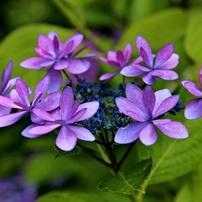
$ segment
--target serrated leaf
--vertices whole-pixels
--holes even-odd
[[[201,119],[197,120],[191,121],[186,121],[185,124],[189,132],[189,138],[182,140],[178,140],[169,138],[162,134],[159,134],[158,140],[156,144],[152,146],[148,147],[142,145],[141,143],[137,145],[137,149],[139,154],[140,159],[147,158],[151,156],[153,161],[153,167],[150,176],[149,180],[147,182],[148,184],[152,184],[164,182],[171,180],[186,174],[192,170],[196,166],[201,163],[202,155],[201,144],[202,140],[202,136],[200,132],[202,129]]]
[[[202,63],[202,50],[201,52],[202,44],[201,36],[202,34],[202,13],[201,15],[202,10],[202,8],[200,14],[198,13],[195,15],[190,17],[189,24],[188,22],[187,29],[185,35],[184,46],[185,44],[185,50],[187,54],[195,63],[200,64]]]
[[[186,16],[185,11],[179,8],[174,8],[170,9],[165,9],[162,11],[147,16],[131,24],[127,27],[125,29],[118,45],[119,49],[124,47],[126,43],[131,42],[129,43],[134,44],[136,35],[141,35],[148,40],[150,44],[153,49],[158,49],[168,43],[171,43],[178,40],[179,38],[183,36],[186,26]]]
[[[20,62],[30,57],[33,57],[37,55],[34,51],[34,47],[37,46],[37,39],[39,34],[47,34],[52,31],[55,31],[60,37],[63,42],[76,31],[70,29],[66,29],[58,26],[45,24],[30,24],[25,26],[20,27],[9,34],[1,41],[0,46],[0,67],[1,69],[5,68],[9,61],[13,59],[14,67],[12,77],[15,77],[20,76],[29,85],[31,89],[34,89],[36,85],[45,73],[44,71],[39,71],[26,69],[19,66]]]
[[[101,191],[105,191],[103,190],[119,193],[132,195],[130,194],[134,192],[135,191],[143,191],[144,193],[144,190],[142,190],[142,186],[146,180],[151,170],[152,162],[151,158],[147,160],[143,160],[137,164],[126,171],[125,174],[120,174],[117,176],[109,177],[99,183],[98,188]]]

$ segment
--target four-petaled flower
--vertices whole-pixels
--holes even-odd
[[[126,67],[122,69],[120,73],[125,76],[134,77],[138,76],[143,75],[142,79],[145,83],[150,85],[157,81],[157,77],[159,77],[164,80],[174,80],[178,78],[178,74],[170,69],[171,69],[175,68],[178,64],[179,57],[177,54],[173,53],[173,44],[169,44],[165,46],[160,50],[159,51],[156,56],[153,54],[150,46],[148,42],[141,36],[137,36],[136,41],[136,46],[140,56],[134,61],[132,67],[131,65]]]
[[[61,95],[61,93],[59,92],[55,92],[51,93],[44,98],[45,94],[46,94],[49,87],[50,80],[49,76],[46,76],[38,83],[34,92],[34,98],[31,104],[30,101],[30,97],[31,91],[25,82],[20,78],[19,77],[16,81],[16,89],[13,89],[10,93],[10,97],[0,96],[0,105],[18,110],[18,112],[11,113],[0,117],[0,127],[3,127],[11,125],[18,121],[22,117],[29,112],[30,112],[30,116],[32,121],[36,123],[39,123],[43,121],[37,117],[33,112],[34,107],[35,108],[42,108],[47,111],[51,111],[58,107],[59,105],[59,99]]]
[[[185,118],[192,120],[200,118],[202,115],[202,68],[201,66],[198,77],[200,83],[200,87],[193,82],[192,81],[188,81],[186,80],[182,81],[182,85],[193,95],[197,97],[199,97],[189,101],[185,108],[184,115],[185,113]]]
[[[118,69],[117,71],[104,74],[98,79],[103,80],[108,80],[117,75],[122,69],[130,64],[130,58],[132,54],[132,48],[131,44],[128,43],[125,47],[123,52],[120,50],[119,50],[116,52],[112,51],[108,51],[107,59],[101,56],[98,58],[105,63]]]
[[[96,139],[89,130],[81,126],[75,125],[76,122],[82,121],[87,119],[93,116],[97,111],[100,103],[96,101],[88,102],[81,104],[79,100],[74,103],[74,95],[71,87],[67,86],[64,90],[61,96],[60,101],[60,107],[54,111],[49,113],[44,110],[36,107],[33,111],[37,116],[45,121],[45,123],[41,125],[37,124],[33,124],[27,127],[22,133],[23,136],[31,138],[35,138],[50,132],[59,127],[61,127],[58,135],[56,139],[56,144],[61,150],[68,151],[72,150],[75,146],[78,139],[88,141],[93,141]]]
[[[126,86],[126,98],[122,97],[117,97],[115,101],[119,109],[126,115],[134,119],[136,121],[129,124],[125,127],[118,130],[115,136],[115,143],[125,144],[133,142],[139,138],[142,143],[146,145],[150,145],[154,144],[157,140],[157,134],[154,127],[155,126],[164,134],[169,137],[179,139],[188,137],[188,131],[182,123],[168,119],[163,119],[159,118],[159,117],[173,108],[177,104],[179,99],[179,95],[172,96],[169,90],[165,89],[154,92],[150,86],[147,86],[143,91],[135,85],[128,83]]]
[[[87,45],[80,49],[76,51],[76,49],[80,46],[84,39],[83,35],[77,32],[72,36],[63,44],[60,40],[59,36],[54,32],[50,32],[47,36],[42,34],[38,38],[38,47],[35,47],[34,49],[38,56],[29,58],[23,61],[20,65],[25,68],[31,69],[40,70],[46,67],[50,67],[47,72],[50,76],[52,81],[51,85],[54,83],[54,86],[51,86],[51,89],[49,92],[58,91],[62,84],[62,78],[61,71],[56,71],[64,69],[73,74],[80,74],[86,72],[90,67],[90,63],[89,59],[95,56],[95,54],[89,54],[79,58],[74,58],[87,47],[89,46]]]

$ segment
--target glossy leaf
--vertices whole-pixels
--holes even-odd
[[[142,190],[142,186],[148,177],[149,173],[150,173],[152,164],[152,160],[150,159],[146,160],[144,160],[140,162],[126,171],[125,174],[120,174],[117,176],[109,177],[99,183],[98,188],[100,191],[104,191],[105,190],[114,192],[118,193],[127,194],[131,195],[134,191],[140,191],[144,192],[144,190]]]

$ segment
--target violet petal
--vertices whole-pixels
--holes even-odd
[[[15,123],[27,113],[28,112],[24,111],[22,112],[18,112],[5,115],[0,117],[0,127],[3,127],[11,125]]]
[[[156,56],[155,65],[154,63],[154,68],[156,68],[160,66],[164,63],[172,56],[173,52],[173,44],[169,44],[165,46],[161,49],[159,51]]]
[[[201,97],[202,95],[202,90],[198,85],[197,86],[194,82],[185,80],[181,82],[183,83],[182,84],[192,95],[199,96]]]
[[[150,123],[148,124],[140,131],[139,136],[140,141],[145,145],[149,145],[148,146],[153,144],[157,141],[157,137],[158,137],[156,132],[152,124]]]
[[[163,121],[162,125],[159,119],[157,123],[157,121],[155,122],[154,123],[162,133],[171,138],[182,139],[187,138],[188,136],[188,132],[185,126],[180,122],[175,121],[171,121],[167,123],[164,123]]]
[[[63,126],[60,130],[60,131],[56,139],[56,143],[57,147],[64,151],[69,151],[73,149],[75,147],[77,140],[76,134],[71,130],[67,127]]]
[[[192,120],[200,118],[202,115],[202,99],[200,98],[198,99],[194,99],[188,102],[188,103],[185,108],[184,114],[186,119]]]
[[[134,122],[136,123],[131,123],[127,125],[127,126],[123,128],[123,127],[118,129],[118,131],[116,132],[114,141],[117,143],[122,144],[127,144],[133,142],[139,138],[139,135],[140,131],[148,124],[145,122],[142,123],[138,122]]]
[[[161,115],[170,110],[178,103],[179,99],[180,96],[178,95],[173,95],[175,96],[171,96],[162,101],[162,102],[156,110],[157,111],[153,111],[153,118],[155,118]]]
[[[118,74],[120,72],[118,71],[114,71],[116,72],[111,72],[101,75],[99,79],[100,81],[107,80],[111,79],[112,78]]]
[[[78,121],[82,121],[87,119],[93,116],[97,111],[99,107],[99,102],[95,101],[91,101],[93,102],[87,102],[79,105],[78,110],[76,111],[80,111],[82,109],[86,109],[86,110],[85,114],[81,117],[80,117]]]
[[[69,129],[75,133],[78,139],[86,141],[94,141],[95,139],[95,138],[91,132],[87,129],[83,127],[79,126],[74,126],[68,125],[68,129]]]

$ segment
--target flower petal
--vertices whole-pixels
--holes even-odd
[[[174,53],[172,55],[165,63],[161,64],[160,68],[163,69],[172,69],[176,67],[178,65],[179,61],[179,55]]]
[[[37,126],[36,124],[32,124],[30,125],[24,129],[21,133],[24,137],[31,138],[36,138],[42,135],[43,134],[37,135],[39,134],[30,134],[28,131]]]
[[[139,138],[139,134],[142,129],[147,125],[147,122],[139,123],[141,122],[134,122],[136,123],[131,123],[127,125],[127,126],[123,128],[123,127],[118,129],[118,131],[116,132],[114,141],[117,143],[122,144],[127,144],[133,142]]]
[[[158,137],[156,132],[152,124],[150,123],[148,124],[140,131],[139,136],[140,141],[145,145],[149,145],[148,146],[153,144],[157,141],[157,137]]]
[[[36,116],[43,120],[52,122],[55,121],[55,120],[51,114],[45,111],[43,110],[45,109],[35,108],[31,111],[36,115]]]
[[[67,68],[69,64],[69,61],[65,59],[60,59],[62,60],[57,61],[54,66],[54,70],[61,70]]]
[[[0,117],[0,127],[3,127],[11,125],[15,123],[27,113],[28,112],[24,111],[22,112],[18,112],[5,115]]]
[[[95,139],[95,138],[91,132],[87,129],[83,127],[79,126],[72,126],[68,125],[68,129],[69,129],[75,133],[77,138],[81,140],[88,141],[94,141]]]
[[[52,93],[51,93],[47,96],[39,103],[37,105],[38,108],[41,108],[46,111],[51,111],[57,108],[58,106],[59,108],[59,103],[61,95],[61,92],[54,92]]]
[[[122,76],[134,77],[138,76],[144,73],[143,71],[136,68],[132,65],[127,65],[129,66],[125,66],[120,72],[120,74],[124,75]]]
[[[30,106],[30,100],[29,89],[27,85],[23,80],[19,78],[19,79],[16,80],[16,90],[18,94],[21,99],[21,104],[23,104],[28,107]]]
[[[3,105],[1,106],[12,108],[21,109],[23,108],[19,106],[14,103],[13,100],[7,97],[1,96],[0,94],[0,105]]]
[[[143,100],[145,107],[148,112],[149,117],[151,118],[152,116],[152,112],[154,107],[155,101],[155,95],[153,89],[152,90],[151,86],[146,86],[146,87],[143,92]]]
[[[134,103],[136,103],[136,106],[140,106],[139,107],[141,110],[146,112],[146,110],[145,106],[143,102],[143,92],[140,88],[133,84],[129,83],[127,83],[126,86],[126,98]]]
[[[61,124],[48,123],[48,122],[42,125],[36,125],[30,129],[29,128],[28,132],[30,135],[34,135],[38,136],[41,135],[46,134],[61,126]]]
[[[129,43],[127,44],[126,45],[123,52],[124,56],[124,60],[126,60],[124,62],[125,64],[128,63],[132,54],[132,45]]]
[[[40,101],[42,97],[46,94],[49,87],[50,82],[50,78],[49,76],[45,76],[44,78],[40,80],[36,86],[34,93],[34,97],[32,105],[33,105]]]
[[[180,96],[178,95],[173,95],[175,96],[171,96],[162,101],[162,102],[156,110],[157,111],[153,111],[153,118],[155,118],[163,114],[171,109],[178,103],[179,99]]]
[[[64,90],[61,96],[60,101],[61,116],[63,120],[66,120],[67,116],[69,116],[70,111],[71,112],[74,100],[74,96],[73,91],[71,87],[67,86]]]
[[[85,108],[83,109],[82,109],[78,111],[70,117],[68,117],[67,122],[68,124],[72,124],[79,121],[80,118],[86,113],[87,109]]]
[[[104,80],[108,80],[112,78],[118,74],[120,72],[118,71],[114,71],[116,72],[112,72],[104,74],[100,76],[99,80],[103,81]]]
[[[11,112],[11,108],[2,106],[0,104],[0,117],[4,115],[9,114]]]
[[[145,74],[142,79],[144,82],[145,83],[149,85],[151,85],[155,83],[157,81],[156,76],[153,76],[150,71],[149,73]]]
[[[172,96],[169,90],[167,89],[161,89],[163,90],[159,90],[155,92],[156,101],[155,104],[153,111],[154,112],[155,112],[164,100],[169,97]]]
[[[122,97],[117,97],[115,100],[116,104],[120,111],[126,115],[130,116],[134,119],[138,121],[142,122],[147,120],[147,113],[141,109],[138,105],[138,103],[134,103],[126,98]]]
[[[40,34],[38,38],[38,45],[40,48],[45,50],[50,54],[54,56],[55,56],[55,54],[53,46],[53,41],[47,36],[43,34]]]
[[[56,143],[57,147],[64,151],[69,151],[73,149],[75,147],[77,140],[76,134],[71,130],[67,127],[63,126],[60,130],[60,131],[56,139]]]
[[[164,63],[172,56],[173,52],[173,44],[169,44],[165,46],[161,49],[159,51],[156,56],[156,58],[154,68],[158,68],[159,67]]]
[[[50,68],[47,72],[46,76],[47,74],[50,78],[50,83],[48,91],[49,94],[53,92],[57,91],[61,88],[63,79],[62,80],[62,75],[61,71],[54,70],[54,68]]]
[[[49,61],[49,60],[39,57],[32,57],[30,58],[29,58],[20,63],[20,67],[21,66],[25,68],[30,69],[40,70],[44,67],[40,65],[43,63]]]
[[[200,118],[202,115],[202,99],[200,98],[198,99],[194,99],[188,102],[188,103],[185,108],[184,114],[186,119],[192,120]]]
[[[147,59],[148,66],[152,67],[153,66],[152,62],[153,64],[153,57],[151,48],[149,44],[143,37],[139,35],[139,36],[136,37],[136,46],[138,50],[139,54],[140,53],[140,49],[142,48],[147,56],[147,57],[148,61]],[[146,62],[145,60],[144,62]]]
[[[84,37],[83,34],[81,34],[77,32],[78,33],[76,33],[68,39],[65,43],[64,47],[66,47],[69,43],[73,42],[72,46],[70,47],[72,48],[69,48],[68,54],[73,52],[79,47],[82,42]]]
[[[83,73],[89,69],[90,65],[89,61],[87,64],[86,61],[84,61],[77,59],[72,59],[68,61],[69,63],[68,67],[66,68],[70,73],[74,74],[78,74]]]
[[[198,96],[202,96],[202,89],[197,85],[193,82],[191,81],[184,80],[183,82],[182,80],[182,85],[193,95]]]
[[[97,111],[99,107],[99,102],[95,101],[91,101],[93,102],[87,102],[79,105],[78,110],[76,111],[80,111],[82,109],[86,109],[86,110],[85,114],[81,117],[80,117],[78,121],[82,121],[87,119],[93,116]]]
[[[157,76],[164,80],[174,80],[178,78],[179,77],[177,73],[171,70],[157,70],[157,69],[153,71],[150,73],[154,76]]]
[[[182,139],[187,138],[188,136],[188,132],[185,126],[180,122],[175,121],[171,121],[167,123],[164,123],[164,121],[161,123],[159,119],[158,122],[153,122],[159,129],[162,133],[171,138]]]

